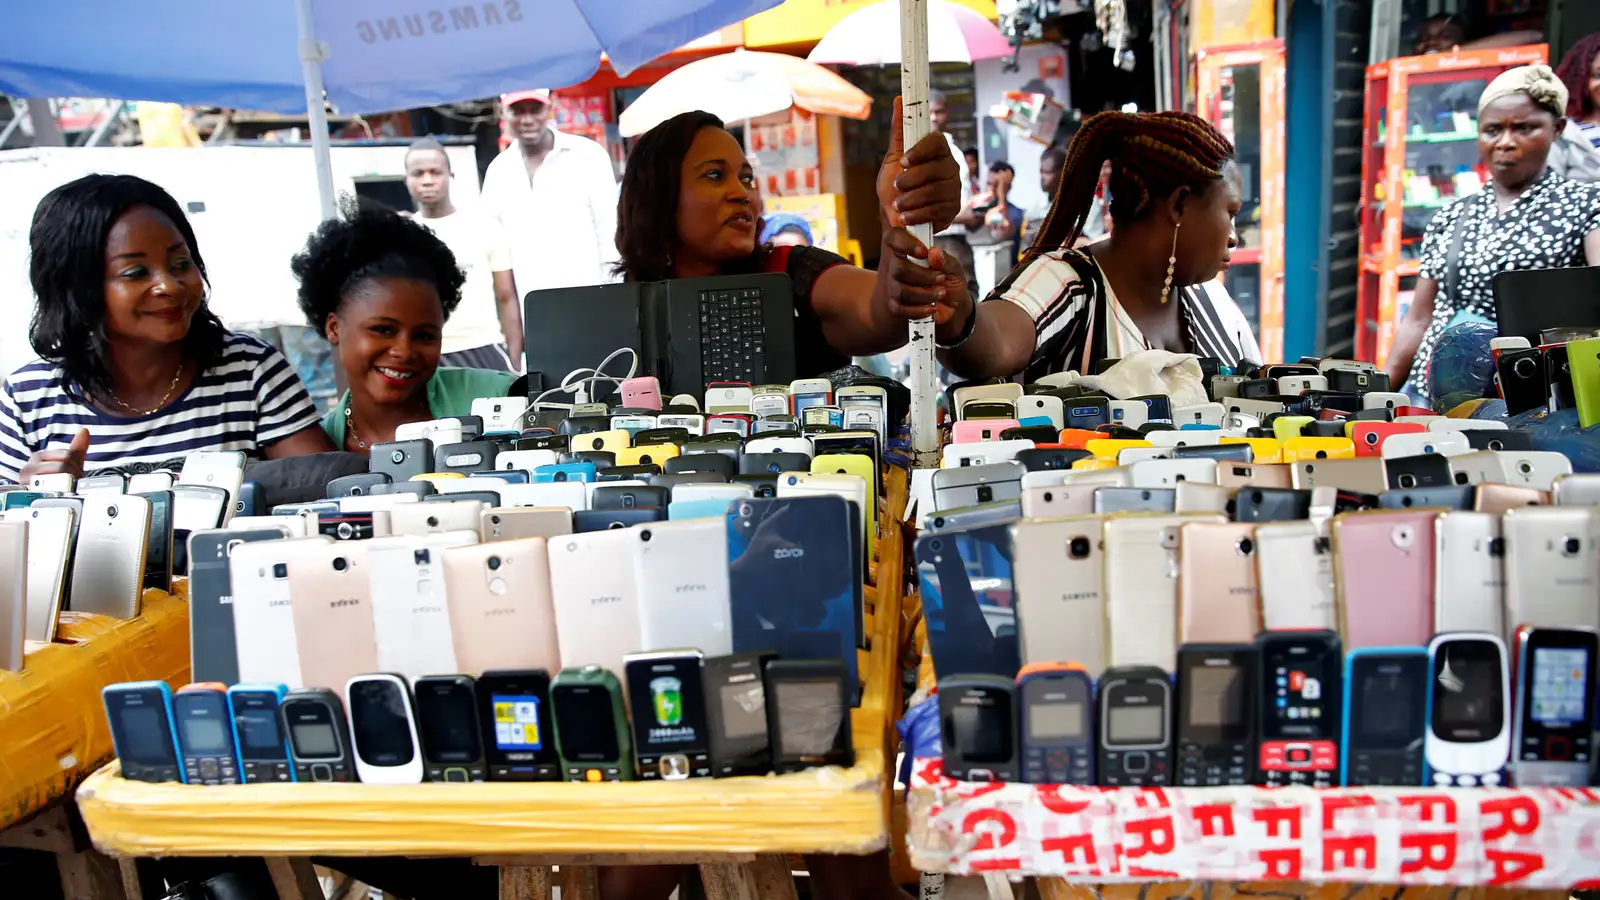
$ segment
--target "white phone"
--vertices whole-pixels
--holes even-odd
[[[972,400],[983,399],[1005,400],[1014,402],[1023,396],[1023,385],[1012,382],[997,384],[975,385],[958,388],[952,393],[951,400],[954,410],[958,412],[964,409],[965,405]]]
[[[293,600],[287,572],[288,561],[300,547],[310,544],[330,544],[333,539],[321,534],[298,539],[242,542],[229,552],[229,571],[240,682],[281,683],[293,688],[305,686],[302,677],[292,606]],[[304,597],[300,602],[313,603],[318,598]]]
[[[1220,430],[1172,430],[1151,432],[1146,438],[1153,446],[1160,448],[1170,448],[1194,446],[1211,446],[1220,445],[1223,435]]]
[[[397,506],[389,510],[391,535],[420,535],[430,533],[456,531],[478,531],[480,513],[490,505],[480,500],[459,500],[455,501],[422,502]]]
[[[196,451],[188,454],[176,483],[202,485],[222,488],[227,491],[227,500],[224,505],[222,523],[226,523],[235,510],[235,503],[238,499],[246,458],[242,451]]]
[[[1491,339],[1490,344],[1490,349],[1502,351],[1520,349],[1530,349],[1532,345],[1526,337],[1520,336],[1498,336]]]
[[[1023,439],[952,443],[945,446],[941,452],[942,468],[956,468],[966,466],[995,464],[1014,460],[1018,452],[1024,449],[1032,449],[1035,445],[1035,441]]]
[[[1278,390],[1281,395],[1296,396],[1312,390],[1328,390],[1328,382],[1325,376],[1290,375],[1278,378]]]
[[[753,398],[753,388],[749,386],[730,386],[709,387],[704,394],[705,403],[702,408],[707,414],[730,413],[746,413],[750,411]]]
[[[1258,417],[1284,413],[1286,408],[1282,402],[1247,398],[1230,397],[1221,402],[1230,413],[1241,413]]]
[[[1128,465],[1129,486],[1137,488],[1175,488],[1181,481],[1216,484],[1217,460],[1194,457],[1191,459],[1149,460]]]
[[[1426,426],[1433,421],[1444,417],[1436,413],[1428,413],[1419,415],[1410,415],[1396,416],[1393,421],[1401,423],[1408,423],[1421,424]]]
[[[236,516],[226,526],[226,530],[242,531],[268,529],[277,531],[287,538],[305,537],[315,533],[316,516],[294,515]],[[346,510],[341,507],[341,511],[357,511]]]
[[[1062,474],[1062,483],[1069,485],[1088,487],[1109,486],[1131,486],[1127,467],[1115,467],[1107,469],[1102,469],[1078,471],[1069,471]]]
[[[653,429],[657,427],[657,417],[649,415],[616,415],[611,417],[610,426],[612,430],[623,430],[632,433],[643,430]]]
[[[394,442],[410,440],[426,439],[431,441],[434,447],[463,442],[463,431],[461,421],[454,419],[439,419],[420,422],[406,423],[395,427]]]
[[[1505,572],[1500,515],[1460,510],[1440,514],[1435,529],[1436,557],[1434,610],[1435,631],[1484,631],[1504,636]]]
[[[1472,448],[1465,435],[1458,432],[1440,432],[1428,431],[1391,434],[1384,441],[1380,448],[1380,454],[1383,459],[1390,459],[1428,454],[1437,454],[1449,457],[1472,453]]]
[[[172,473],[164,471],[159,471],[132,475],[128,477],[126,493],[147,493],[164,490],[170,490],[175,480]]]
[[[464,493],[487,490],[497,492],[512,483],[506,479],[481,475],[470,475],[459,479],[443,479],[435,483],[436,493],[441,494]]]
[[[834,387],[831,380],[824,378],[794,380],[789,387],[792,413],[798,420],[807,407],[831,405]]]
[[[756,492],[751,484],[735,483],[724,484],[716,483],[687,483],[673,486],[670,493],[671,502],[706,500],[717,500],[734,501],[739,499],[753,497]]]
[[[691,435],[700,436],[705,435],[705,417],[700,414],[662,414],[657,417],[657,428],[685,428]]]
[[[1103,525],[1103,595],[1106,611],[1106,667],[1140,665],[1156,666],[1167,672],[1176,672],[1178,612],[1179,527],[1190,522],[1226,523],[1227,519],[1217,515],[1173,515],[1153,514],[1107,518]]]
[[[1565,506],[1600,506],[1600,474],[1571,474],[1559,477],[1555,481],[1552,492],[1554,504]]]
[[[1430,715],[1424,742],[1424,758],[1435,786],[1494,787],[1503,784],[1511,750],[1512,698],[1505,641],[1498,634],[1483,632],[1450,632],[1435,635],[1427,645],[1430,664]]]
[[[1019,420],[1042,416],[1050,420],[1051,426],[1059,430],[1064,428],[1065,416],[1064,402],[1060,397],[1040,394],[1026,394],[1016,401],[1016,413]]]
[[[1375,363],[1354,360],[1331,358],[1319,360],[1317,367],[1320,372],[1325,373],[1331,370],[1344,370],[1362,372],[1376,373],[1379,369]]]
[[[560,656],[566,667],[598,665],[625,680],[624,656],[643,650],[635,569],[631,563],[638,530],[630,528],[575,534],[548,540],[550,578]]]
[[[79,479],[75,487],[76,493],[80,496],[87,496],[93,494],[120,494],[127,493],[126,487],[127,481],[126,477],[121,474],[114,473],[105,475],[87,476]]]
[[[355,495],[338,498],[340,513],[360,513],[387,512],[400,505],[409,505],[419,503],[420,499],[414,494],[401,494],[371,495]],[[385,533],[390,533],[387,521]]]
[[[1480,420],[1440,417],[1427,423],[1426,427],[1432,432],[1460,432],[1476,430],[1509,430],[1505,422],[1493,420]]]
[[[1118,466],[1126,467],[1138,462],[1154,460],[1168,460],[1173,458],[1173,447],[1153,447],[1131,447],[1118,451],[1116,461]]]
[[[1130,428],[1136,428],[1147,423],[1148,407],[1144,401],[1140,400],[1125,401],[1119,400],[1111,400],[1107,402],[1109,419],[1112,424],[1119,425]]]
[[[1219,428],[1223,426],[1227,411],[1221,403],[1211,402],[1187,406],[1179,407],[1172,410],[1173,421],[1174,427],[1181,431],[1181,426],[1187,424],[1211,425]]]
[[[1549,627],[1600,628],[1600,604],[1595,603],[1600,591],[1600,509],[1550,506],[1517,508],[1503,513],[1501,524],[1505,550],[1505,624],[1508,631],[1525,624]]]
[[[1058,479],[1056,483],[1031,486],[1027,484],[1025,475],[1020,499],[1022,516],[1032,519],[1051,519],[1094,514],[1093,502],[1096,486],[1068,485]],[[1029,475],[1054,473],[1028,473]]]
[[[412,680],[434,674],[458,672],[443,565],[443,552],[450,548],[478,543],[478,533],[457,531],[370,539],[366,543],[378,668]]]
[[[1338,630],[1332,550],[1326,538],[1311,521],[1284,521],[1260,524],[1254,530],[1256,568],[1263,628],[1271,631],[1305,629]]]
[[[1504,484],[1548,492],[1552,490],[1557,477],[1572,474],[1572,463],[1565,454],[1553,451],[1476,451],[1452,457],[1450,463],[1458,484]]]
[[[696,648],[709,657],[733,653],[726,524],[722,517],[645,524],[626,531],[632,539],[632,560],[637,597],[641,650],[646,652],[679,648]]]
[[[504,432],[513,432],[520,433],[523,419],[529,404],[528,397],[508,396],[506,397],[482,397],[473,399],[470,406],[470,413],[483,419],[483,433]]]
[[[1394,409],[1411,404],[1411,400],[1404,393],[1396,392],[1369,392],[1361,395],[1362,410],[1373,409]]]
[[[1236,488],[1198,482],[1184,481],[1176,484],[1174,507],[1174,513],[1207,513],[1228,514],[1234,499]]]
[[[0,521],[26,523],[28,530],[27,563],[27,608],[25,635],[27,640],[48,642],[54,639],[61,602],[65,593],[71,567],[70,563],[78,517],[77,511],[70,507],[30,507],[4,511],[0,516]]]
[[[344,687],[358,780],[367,784],[421,784],[423,777],[422,752],[410,688],[406,680],[395,673],[362,674],[351,678]]]
[[[875,507],[868,503],[867,493],[869,489],[867,480],[855,475],[790,472],[778,479],[774,495],[780,498],[788,497],[836,495],[855,503],[859,514],[861,547],[864,554],[869,546],[868,529],[875,526],[876,522],[869,522]]]
[[[29,485],[30,491],[59,494],[72,494],[75,488],[76,480],[72,474],[63,472],[36,475],[31,478]]]
[[[869,430],[877,434],[880,443],[887,441],[884,423],[884,412],[880,409],[862,405],[843,409],[844,421],[844,429],[849,430]]]
[[[495,455],[493,468],[498,471],[507,471],[518,470],[531,472],[540,466],[560,464],[560,454],[553,450],[543,449],[533,450],[502,451]]]
[[[587,495],[584,482],[568,482],[510,484],[500,488],[501,507],[564,507],[576,511],[589,509]]]
[[[814,456],[814,447],[809,439],[802,437],[761,437],[749,439],[745,444],[743,453],[750,454],[791,453],[803,454],[808,458]]]
[[[787,394],[768,393],[753,396],[751,402],[750,413],[759,419],[774,416],[790,416],[790,409],[789,398]]]

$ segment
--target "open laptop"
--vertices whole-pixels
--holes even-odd
[[[1600,329],[1600,266],[1576,266],[1564,268],[1503,271],[1493,276],[1492,287],[1500,336],[1525,336],[1534,347],[1542,344],[1541,331],[1558,328]]]

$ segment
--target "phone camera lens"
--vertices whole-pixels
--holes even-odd
[[[1252,503],[1259,505],[1264,501],[1264,494],[1260,491],[1253,491],[1250,498]]]
[[[1525,461],[1518,464],[1518,470],[1521,474],[1526,475],[1531,474],[1532,470],[1532,465]]]
[[[742,517],[750,517],[753,508],[747,503],[742,503],[739,508],[739,515]]]
[[[641,541],[648,542],[652,539],[652,532],[648,530],[641,530],[640,537]]]
[[[1411,489],[1415,487],[1417,483],[1415,475],[1408,473],[1404,473],[1399,476],[1398,481],[1399,486],[1403,489]]]
[[[336,530],[336,537],[341,540],[350,540],[354,535],[354,529],[350,523],[346,522],[338,523]]]
[[[501,566],[501,558],[497,556],[490,556],[488,559],[486,564],[491,571],[497,571]]]
[[[391,463],[398,464],[405,462],[405,455],[403,451],[397,450],[393,450],[390,455]]]
[[[991,486],[985,485],[977,487],[977,498],[980,503],[993,502],[993,490]]]
[[[797,476],[790,476],[788,479],[788,483],[792,486],[797,485],[799,480]]]
[[[426,524],[431,528],[438,527],[439,523],[437,517],[429,516],[426,520]]]
[[[1514,361],[1512,368],[1513,373],[1518,377],[1523,378],[1530,378],[1534,375],[1535,367],[1533,360],[1529,357],[1523,357]]]
[[[1151,492],[1147,490],[1141,492],[1140,499],[1144,501],[1149,501],[1151,498]]]
[[[277,563],[273,565],[272,572],[274,579],[287,579],[287,567],[285,563]]]
[[[1046,491],[1048,492],[1044,492],[1043,497],[1044,502],[1048,503],[1053,502],[1053,492]]]
[[[1378,437],[1376,433],[1371,431],[1365,432],[1364,439],[1368,445],[1376,445],[1378,442]]]
[[[338,572],[342,572],[346,570],[348,566],[347,560],[342,557],[336,557],[332,562],[332,568]]]
[[[1091,548],[1090,540],[1086,537],[1082,536],[1072,538],[1069,542],[1069,554],[1072,559],[1081,559],[1085,558],[1089,555]]]
[[[942,551],[942,540],[935,540],[930,542],[930,549],[936,553]]]
[[[496,514],[495,516],[491,516],[491,524],[497,526],[502,524],[502,518]]]
[[[1253,541],[1249,538],[1245,538],[1240,540],[1236,546],[1240,555],[1244,556],[1248,556],[1252,554],[1254,549]]]
[[[1577,555],[1581,549],[1582,543],[1580,539],[1576,537],[1569,537],[1565,539],[1563,547],[1564,553],[1569,556]]]

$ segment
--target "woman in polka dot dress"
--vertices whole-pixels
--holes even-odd
[[[1563,130],[1568,91],[1546,65],[1512,68],[1494,80],[1480,98],[1478,123],[1480,160],[1492,175],[1488,189],[1458,200],[1443,209],[1428,225],[1423,242],[1420,273],[1411,305],[1399,328],[1387,366],[1392,382],[1426,398],[1430,356],[1442,332],[1459,314],[1470,313],[1494,321],[1497,315],[1490,282],[1500,271],[1551,268],[1600,263],[1600,186],[1571,181],[1546,167],[1551,142]]]

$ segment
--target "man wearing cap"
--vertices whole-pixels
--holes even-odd
[[[615,247],[617,191],[615,172],[609,155],[601,145],[585,138],[557,131],[551,121],[550,90],[528,90],[505,94],[500,98],[515,141],[489,164],[482,189],[486,213],[499,224],[510,250],[515,283],[519,292],[594,284],[616,280],[609,270],[618,257]]]

